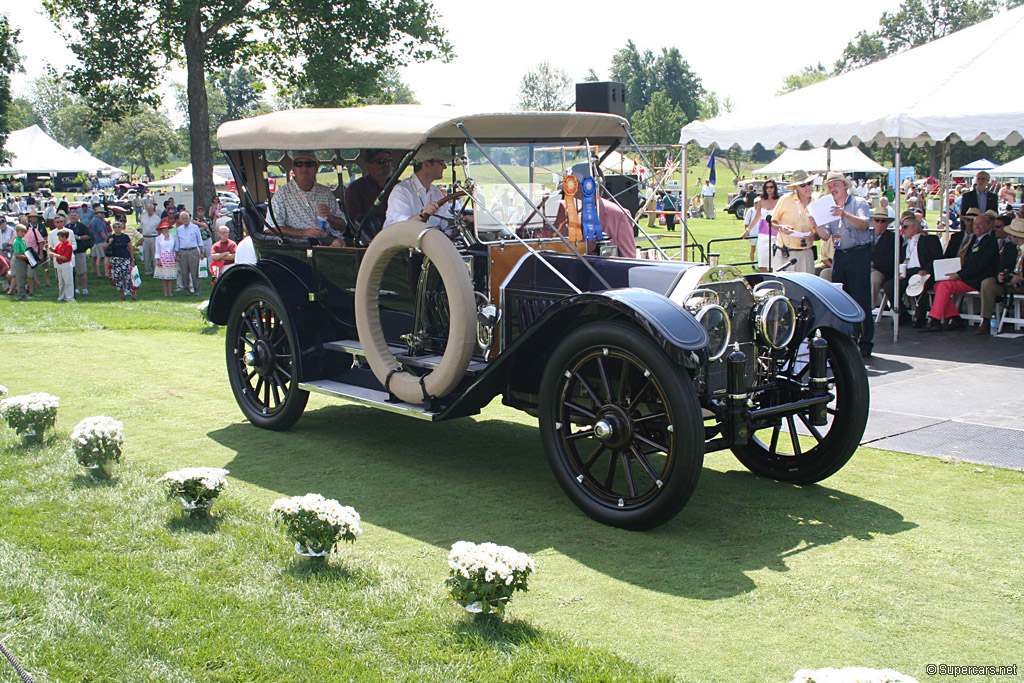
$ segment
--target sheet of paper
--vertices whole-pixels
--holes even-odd
[[[948,280],[950,274],[958,272],[962,267],[960,259],[956,257],[951,258],[937,259],[932,263],[936,281],[943,281]]]
[[[823,226],[839,218],[831,215],[831,208],[835,206],[835,202],[831,195],[827,195],[824,197],[811,203],[807,207],[817,226]]]

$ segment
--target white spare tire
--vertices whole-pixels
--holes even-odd
[[[376,378],[393,394],[404,402],[421,403],[431,396],[443,397],[455,388],[464,375],[472,356],[476,341],[476,320],[474,294],[468,270],[454,245],[441,231],[417,221],[406,221],[390,225],[374,237],[361,262],[356,281],[355,296],[355,314],[358,337],[368,362]],[[421,378],[405,371],[399,371],[399,364],[389,349],[381,326],[379,301],[380,287],[385,270],[395,253],[409,248],[421,250],[439,271],[446,290],[450,314],[449,335],[441,362],[434,370]]]

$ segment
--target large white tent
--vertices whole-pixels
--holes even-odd
[[[92,155],[89,151],[80,145],[70,150],[76,155],[85,161],[95,166],[95,171],[104,170],[117,171],[123,174],[124,170],[113,166]]]
[[[1022,156],[988,171],[991,177],[1024,177],[1024,156]]]
[[[809,172],[820,172],[828,170],[835,170],[847,173],[857,172],[876,173],[884,173],[888,170],[873,160],[856,147],[841,149],[834,149],[830,151],[823,147],[808,150],[788,149],[771,163],[759,169],[753,170],[754,174],[774,174],[791,173],[797,170],[805,170]]]
[[[84,159],[60,144],[48,135],[36,124],[27,128],[10,132],[3,149],[12,154],[11,162],[0,165],[0,174],[94,172],[98,170],[94,164]]]
[[[178,173],[167,179],[148,183],[148,188],[173,187],[192,188],[194,185],[193,172],[193,168],[190,163]],[[213,176],[213,182],[216,187],[225,186],[229,179],[214,173]]]
[[[807,142],[821,147],[831,140],[841,145],[863,142],[885,143],[899,139],[902,145],[961,140],[969,144],[1005,141],[1013,145],[1024,139],[1024,90],[1007,86],[1005,65],[1017,63],[1024,38],[1024,6],[1000,13],[991,19],[919,47],[831,79],[707,121],[695,121],[682,129],[681,142],[695,141],[701,146],[738,147],[749,149],[759,143],[767,148],[781,143],[793,149]]]

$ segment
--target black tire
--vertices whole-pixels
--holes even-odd
[[[805,413],[780,420],[773,428],[756,432],[745,446],[732,447],[733,453],[751,472],[775,480],[799,484],[815,483],[832,475],[845,465],[859,446],[868,418],[870,395],[866,370],[857,345],[850,337],[829,328],[820,330],[828,345],[828,361],[829,389],[836,397],[828,405],[828,425],[821,427],[811,426]],[[784,374],[806,386],[808,382],[807,343],[805,339],[793,365],[784,369]],[[798,419],[815,444],[807,450],[800,446]],[[788,433],[782,434],[783,421]]]
[[[302,414],[308,400],[309,392],[298,387],[301,363],[295,331],[285,306],[275,290],[264,284],[254,284],[245,288],[234,304],[226,329],[226,356],[229,381],[237,403],[245,417],[256,426],[269,430],[282,431],[292,426]]]
[[[540,432],[551,469],[570,499],[591,518],[608,525],[635,530],[647,530],[661,525],[678,513],[694,492],[702,470],[704,450],[701,409],[689,376],[672,362],[660,348],[636,328],[614,323],[592,323],[574,330],[558,345],[548,362],[540,387],[539,416]],[[595,435],[595,425],[599,419],[615,428],[601,439]]]

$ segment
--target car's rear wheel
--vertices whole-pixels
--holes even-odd
[[[755,474],[780,481],[801,484],[815,483],[829,477],[844,466],[859,446],[867,422],[870,396],[866,370],[857,345],[850,337],[826,327],[821,333],[828,343],[827,377],[830,391],[835,397],[827,406],[827,424],[823,426],[812,425],[806,413],[779,419],[771,427],[755,432],[747,444],[731,448],[738,460]],[[808,340],[804,339],[793,362],[782,369],[782,379],[804,387],[809,385],[809,363]]]
[[[540,431],[553,474],[572,501],[589,516],[608,525],[637,530],[651,529],[671,519],[685,505],[697,485],[703,462],[703,430],[700,407],[689,376],[669,359],[663,351],[637,329],[614,323],[592,323],[572,331],[558,346],[547,364],[540,390]]]
[[[301,415],[308,400],[309,392],[298,388],[300,362],[296,334],[286,308],[276,291],[264,284],[253,284],[244,289],[234,305],[228,321],[226,333],[226,352],[229,381],[236,400],[245,417],[255,425],[267,429],[281,431],[290,428]]]

